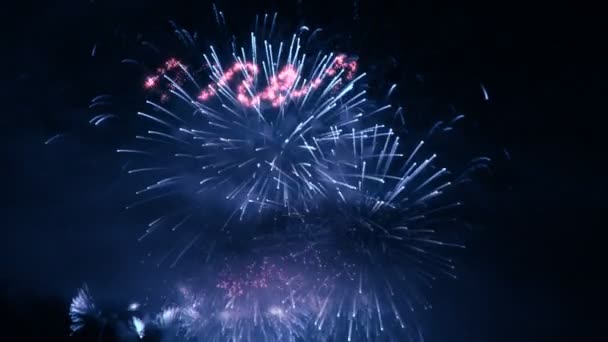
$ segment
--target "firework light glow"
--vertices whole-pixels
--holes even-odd
[[[307,48],[302,30],[285,41],[273,37],[276,15],[270,21],[265,15],[260,38],[252,31],[245,46],[237,48],[234,42],[226,52],[210,46],[197,65],[171,57],[145,76],[142,87],[147,94],[146,109],[137,113],[137,134],[134,141],[116,151],[130,156],[129,172],[148,184],[136,192],[138,199],[128,209],[162,201],[161,211],[149,224],[140,241],[162,228],[172,232],[187,226],[197,232],[177,252],[172,267],[190,251],[202,250],[205,257],[193,256],[198,280],[177,286],[177,295],[156,314],[141,318],[137,301],[129,305],[131,330],[142,339],[152,327],[173,331],[175,336],[202,341],[422,341],[422,334],[417,322],[417,310],[431,308],[425,294],[437,277],[457,278],[452,259],[443,255],[448,248],[465,248],[454,236],[461,223],[454,211],[460,207],[458,188],[469,180],[471,172],[488,164],[488,158],[476,158],[464,172],[456,174],[438,164],[438,156],[421,140],[413,141],[386,123],[399,116],[403,124],[403,110],[370,98],[362,82],[366,75],[360,72],[358,59],[346,53],[325,53]],[[87,318],[99,315],[86,287],[73,299],[70,311],[74,333],[86,325]],[[460,114],[451,120],[434,124],[429,137],[436,131],[447,132],[464,117]],[[89,123],[96,126],[116,115],[98,113]],[[209,217],[222,216],[222,224],[211,227],[200,223]],[[234,246],[236,239],[243,253],[224,252],[225,246]],[[178,30],[182,40],[191,42],[195,40],[187,31]],[[209,202],[221,203],[226,212],[218,211]],[[223,13],[215,11],[217,22],[223,24]],[[95,98],[92,107],[106,100],[102,97]],[[387,97],[395,94],[396,85],[391,85]],[[272,224],[259,218],[272,216]]]

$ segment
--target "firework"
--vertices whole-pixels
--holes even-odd
[[[243,251],[227,253],[215,259],[222,261],[198,267],[198,276],[187,281],[182,281],[167,307],[157,317],[156,322],[164,321],[159,317],[169,317],[183,338],[201,341],[299,341],[305,336],[310,320],[309,306],[306,301],[307,296],[308,280],[302,267],[287,253],[274,254],[265,250],[263,254],[258,251]],[[261,242],[260,247],[268,242]],[[282,246],[275,250],[282,250]]]
[[[358,60],[344,53],[324,53],[308,49],[303,38],[306,28],[284,42],[273,37],[275,18],[267,31],[265,17],[260,36],[252,32],[245,47],[238,48],[234,41],[227,50],[210,47],[201,60],[189,63],[172,57],[146,76],[142,85],[147,95],[146,108],[138,113],[136,140],[117,151],[131,156],[127,173],[136,175],[147,184],[136,193],[140,198],[128,208],[150,205],[157,215],[139,240],[166,226],[172,232],[187,226],[196,231],[166,255],[176,255],[172,267],[190,250],[203,254],[188,258],[197,278],[180,286],[176,298],[156,315],[138,316],[139,303],[128,306],[130,332],[141,338],[157,328],[187,339],[218,341],[298,341],[359,340],[416,341],[422,339],[415,311],[432,307],[425,299],[425,291],[439,275],[456,278],[452,259],[445,256],[445,248],[465,248],[457,239],[458,218],[453,211],[461,205],[455,190],[471,170],[485,164],[487,159],[478,159],[459,176],[438,165],[438,156],[426,149],[424,141],[401,141],[405,137],[377,117],[392,107],[369,100],[360,82],[366,75],[358,72]],[[87,317],[95,317],[95,308],[85,288],[74,300],[70,311],[75,332],[83,327]],[[463,118],[460,114],[447,125],[438,121],[428,134],[451,131],[451,125]],[[189,48],[196,48],[196,37],[181,29],[175,31]],[[111,114],[98,114],[89,121],[96,127],[117,117]],[[403,111],[400,107],[392,115],[404,122]],[[105,96],[95,98],[92,107],[105,103]],[[206,222],[219,215],[223,223]],[[387,97],[395,93],[396,85],[390,86]],[[223,14],[216,12],[217,21],[223,23]]]
[[[73,333],[83,329],[86,325],[99,320],[100,314],[96,307],[93,299],[89,292],[88,288],[86,285],[79,289],[76,296],[72,300],[70,306],[69,313],[72,324],[71,323],[70,329]]]
[[[365,91],[356,91],[357,82],[365,75],[356,75],[357,61],[343,54],[318,54],[312,59],[303,54],[299,35],[294,35],[289,43],[271,44],[260,40],[252,33],[249,49],[232,50],[232,56],[225,61],[211,46],[209,55],[203,54],[205,72],[197,73],[177,59],[169,59],[152,75],[145,78],[144,87],[151,93],[147,111],[137,113],[151,128],[136,136],[139,147],[118,149],[118,152],[132,154],[142,157],[141,163],[127,172],[134,174],[151,174],[152,183],[137,193],[150,196],[141,201],[177,196],[187,196],[196,207],[206,196],[215,196],[235,204],[227,222],[237,218],[242,221],[247,212],[259,213],[266,208],[286,209],[290,215],[302,215],[334,190],[326,186],[326,166],[323,162],[319,142],[327,136],[359,124],[365,112]],[[170,218],[175,225],[190,216],[188,212],[159,216],[159,222]],[[94,122],[98,123],[108,117],[97,116]]]
[[[326,204],[327,211],[318,212],[316,218],[308,219],[301,233],[309,242],[310,250],[308,258],[317,266],[317,278],[322,280],[313,287],[310,303],[315,313],[313,325],[318,334],[352,341],[384,339],[418,341],[421,337],[414,311],[431,308],[425,297],[424,288],[431,287],[434,280],[441,275],[456,278],[452,259],[444,256],[447,248],[465,248],[457,239],[459,221],[453,210],[462,204],[453,194],[453,189],[466,180],[467,171],[484,164],[487,159],[478,159],[460,176],[455,176],[446,169],[436,166],[437,155],[425,151],[423,140],[407,149],[400,146],[399,137],[391,130],[382,130],[376,127],[372,130],[349,134],[333,141],[351,140],[353,144],[343,144],[342,148],[351,146],[351,161],[334,163],[331,172],[340,196],[335,202]]]
[[[144,320],[140,319],[137,315],[137,310],[133,308],[132,303],[126,310],[114,311],[101,310],[98,307],[85,284],[72,299],[69,311],[70,321],[71,321],[70,330],[73,335],[82,336],[86,336],[92,333],[100,342],[104,337],[114,338],[120,341],[132,341],[144,338],[146,324]]]
[[[302,338],[308,321],[307,313],[301,310],[300,305],[297,301],[295,290],[287,291],[286,287],[292,285],[287,282],[279,284],[273,283],[268,285],[268,274],[256,274],[261,278],[251,279],[252,275],[247,276],[243,279],[224,279],[219,282],[215,291],[200,291],[195,295],[189,294],[187,289],[182,288],[183,302],[180,322],[188,337],[193,337],[203,340],[210,337],[217,341],[294,341],[298,338]],[[278,272],[272,265],[259,265],[261,273]]]

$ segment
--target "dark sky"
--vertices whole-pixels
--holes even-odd
[[[555,2],[545,4],[510,1],[443,5],[435,1],[359,1],[358,25],[353,25],[353,3],[348,1],[283,1],[216,1],[236,30],[248,29],[255,13],[278,11],[288,24],[300,23],[345,35],[344,30],[352,31],[352,49],[357,49],[363,60],[386,61],[393,57],[399,68],[389,76],[404,81],[411,101],[420,92],[453,104],[476,121],[480,130],[470,135],[471,151],[490,154],[496,161],[493,174],[482,181],[484,204],[468,250],[461,257],[461,281],[440,283],[433,298],[434,310],[425,323],[427,341],[440,342],[591,340],[593,323],[600,319],[591,306],[598,300],[591,293],[602,288],[602,269],[596,267],[603,247],[598,232],[604,209],[603,152],[602,115],[606,107],[595,105],[604,94],[600,93],[599,19],[591,9],[565,8]],[[116,81],[115,92],[130,87],[109,76],[114,66],[106,61],[119,60],[130,53],[128,43],[121,41],[120,33],[157,37],[170,34],[169,19],[205,34],[212,7],[205,1],[156,1],[67,0],[63,1],[23,2],[7,14],[2,45],[5,60],[2,80],[3,144],[3,178],[0,301],[9,317],[7,329],[30,338],[67,335],[67,308],[69,298],[85,280],[104,298],[131,293],[158,280],[145,264],[138,263],[143,250],[135,244],[137,219],[122,213],[122,198],[115,198],[121,166],[106,152],[105,139],[84,134],[48,148],[42,142],[59,131],[75,130],[86,117],[89,100]],[[479,82],[486,86],[491,100],[483,101]],[[90,56],[93,45],[98,43],[96,59]],[[41,327],[24,331],[16,328],[32,325]],[[421,85],[411,81],[419,76],[425,78]]]

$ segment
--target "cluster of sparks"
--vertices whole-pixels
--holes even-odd
[[[75,332],[83,328],[86,324],[89,318],[96,318],[100,315],[89,292],[86,286],[79,290],[76,296],[72,300],[70,307],[70,317],[72,323],[70,327],[71,331]]]
[[[424,142],[402,144],[400,134],[378,119],[378,114],[391,110],[402,116],[402,109],[370,102],[359,82],[366,74],[358,74],[358,61],[345,54],[317,54],[311,58],[304,53],[298,35],[293,35],[289,44],[279,43],[277,48],[265,40],[261,43],[252,32],[249,50],[233,48],[228,64],[211,46],[209,54],[203,54],[207,80],[176,58],[169,59],[144,80],[144,89],[156,97],[147,101],[148,111],[137,113],[151,128],[135,138],[139,145],[118,150],[138,157],[143,166],[130,169],[129,174],[151,174],[154,181],[136,193],[147,196],[127,208],[190,193],[191,206],[159,215],[150,222],[142,238],[167,225],[173,232],[192,218],[204,196],[220,195],[230,209],[221,231],[229,231],[234,219],[251,223],[265,208],[298,221],[285,231],[298,242],[298,249],[286,242],[279,245],[286,257],[252,262],[238,272],[229,268],[208,277],[218,280],[198,291],[180,286],[181,299],[147,322],[133,315],[132,325],[141,338],[150,325],[166,327],[176,325],[187,337],[218,341],[293,341],[314,340],[375,341],[380,335],[395,341],[422,339],[412,314],[417,306],[430,307],[415,284],[429,286],[439,273],[454,277],[452,260],[439,255],[437,248],[465,246],[444,241],[439,233],[455,223],[450,211],[461,203],[443,195],[455,186],[467,180],[467,172],[455,178],[447,169],[434,166],[436,154],[425,154]],[[73,331],[82,329],[84,313],[94,312],[88,293],[81,291],[72,304]],[[277,259],[304,266],[292,275],[276,263]],[[437,123],[431,131],[447,131],[463,117],[459,115],[447,124]],[[177,253],[174,264],[194,245],[201,233]],[[97,116],[91,122],[96,125],[109,116]],[[482,158],[473,162],[473,168],[488,161]],[[221,232],[208,239],[221,239]],[[393,85],[388,91],[389,96],[396,90]]]
[[[289,61],[279,70],[273,70],[270,76],[265,68],[267,86],[262,90],[256,93],[254,83],[260,72],[258,65],[251,62],[236,61],[228,70],[220,70],[214,65],[212,75],[214,82],[201,91],[197,98],[200,101],[204,102],[224,91],[233,91],[240,105],[251,108],[259,108],[262,102],[270,103],[274,107],[278,107],[287,101],[296,99],[305,96],[321,85],[326,77],[330,77],[342,70],[346,70],[344,78],[351,81],[357,71],[357,62],[353,60],[348,61],[345,54],[337,55],[332,64],[308,82],[299,79],[300,71]],[[171,58],[165,62],[164,67],[158,68],[156,74],[147,77],[144,84],[144,88],[153,89],[157,86],[161,77],[173,71],[185,71],[177,59]],[[237,85],[234,90],[230,88],[233,83]],[[239,75],[244,79],[237,81]],[[296,82],[302,81],[297,87]],[[168,100],[165,95],[163,101]],[[278,60],[281,51],[279,51]]]
[[[187,327],[184,332],[189,336],[205,336],[211,340],[256,341],[295,341],[303,337],[307,328],[308,314],[302,309],[301,284],[298,283],[299,275],[290,275],[281,265],[264,257],[262,261],[249,263],[242,270],[234,270],[232,265],[228,264],[230,270],[224,270],[213,276],[217,279],[215,291],[208,288],[197,292],[185,286],[180,287],[180,297],[178,306],[183,313],[181,327]]]
[[[288,276],[289,272],[280,265],[266,257],[258,261],[246,261],[243,267],[235,267],[232,263],[226,264],[220,272],[211,276],[208,286],[202,291],[197,289],[201,286],[180,285],[177,289],[178,296],[170,305],[166,305],[156,314],[145,313],[140,310],[140,304],[135,302],[128,305],[127,312],[117,324],[128,325],[131,329],[122,333],[126,339],[130,336],[145,337],[152,330],[161,330],[179,340],[230,341],[302,341],[306,332],[310,315],[305,309],[298,275]],[[80,323],[72,325],[72,331],[77,332],[86,326],[81,322],[103,324],[106,313],[97,312],[93,300],[85,286],[72,301],[70,313],[74,321]]]
[[[356,76],[357,61],[342,54],[317,55],[315,61],[310,61],[301,52],[300,39],[294,35],[288,48],[284,48],[282,42],[275,53],[271,44],[264,42],[265,55],[260,68],[256,37],[252,35],[249,56],[241,49],[242,56],[232,54],[235,60],[229,69],[222,69],[219,57],[211,46],[211,56],[204,55],[212,81],[209,86],[201,87],[187,68],[173,57],[144,81],[144,87],[159,96],[160,102],[148,101],[151,111],[137,113],[156,126],[136,138],[145,145],[143,149],[131,148],[117,150],[123,153],[137,154],[157,159],[151,163],[163,164],[131,169],[130,173],[148,173],[165,174],[185,163],[193,163],[200,168],[196,184],[182,173],[161,178],[138,193],[169,192],[180,186],[190,189],[193,193],[202,194],[210,190],[218,191],[228,200],[238,200],[240,204],[231,217],[238,212],[241,220],[248,209],[257,207],[259,212],[268,207],[285,207],[291,212],[306,212],[321,198],[336,190],[336,182],[327,171],[326,162],[330,154],[323,145],[341,138],[345,127],[355,127],[364,116],[369,116],[391,107],[387,106],[365,113],[363,106],[366,102],[365,91],[354,93],[355,85],[365,74]],[[164,153],[150,149],[150,142],[162,145],[171,144],[175,147]],[[154,222],[166,221],[166,217],[159,217]]]

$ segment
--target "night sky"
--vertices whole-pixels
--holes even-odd
[[[404,84],[404,101],[421,104],[432,96],[435,101],[452,104],[477,124],[461,144],[474,155],[489,155],[494,161],[490,171],[477,185],[479,210],[471,214],[476,225],[469,238],[468,249],[458,255],[459,281],[440,281],[432,294],[433,311],[423,321],[427,342],[444,342],[592,340],[592,326],[601,316],[585,306],[599,306],[593,292],[602,288],[602,267],[596,266],[605,247],[597,235],[602,222],[604,183],[601,178],[605,153],[601,128],[605,106],[594,105],[603,95],[599,90],[600,57],[593,50],[602,41],[596,38],[600,21],[596,15],[550,3],[533,5],[525,2],[446,4],[434,1],[358,1],[358,17],[353,19],[353,1],[247,1],[217,1],[231,28],[246,33],[256,13],[275,12],[291,28],[304,24],[350,38],[347,48],[355,51],[372,66],[394,65],[386,77]],[[140,218],[124,214],[125,197],[117,196],[124,181],[110,137],[84,132],[77,137],[68,135],[56,144],[44,146],[44,141],[55,134],[86,128],[90,98],[105,92],[127,93],[136,86],[137,73],[114,75],[119,60],[130,56],[129,40],[138,34],[168,43],[171,33],[170,20],[218,40],[210,28],[211,2],[160,1],[67,0],[38,2],[24,1],[6,13],[2,79],[3,145],[3,177],[0,295],[5,333],[20,336],[13,340],[69,340],[68,302],[82,282],[87,282],[99,300],[128,300],[143,287],[162,288],[166,279],[149,263],[140,263],[147,250],[135,242],[141,230]],[[485,84],[490,101],[484,100],[479,83]],[[90,54],[96,44],[96,57]]]

